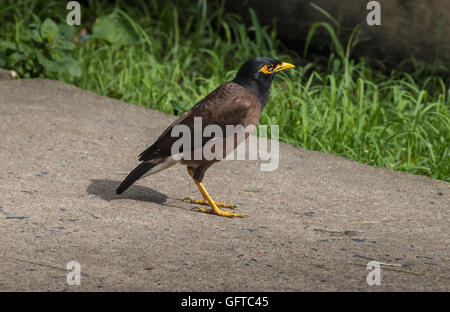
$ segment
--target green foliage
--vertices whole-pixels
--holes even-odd
[[[77,77],[81,76],[81,69],[77,61],[70,55],[75,48],[73,41],[74,37],[74,28],[62,23],[58,25],[50,18],[46,18],[41,24],[35,23],[30,24],[26,32],[24,32],[18,41],[12,41],[0,40],[0,66],[14,69],[23,77],[35,77],[41,75],[47,75],[53,73],[67,73],[72,76]]]
[[[132,7],[120,1],[113,5],[106,1],[91,1],[88,6],[82,8],[84,24],[77,28],[62,25],[67,13],[64,3],[25,0],[22,4],[11,1],[0,0],[0,58],[4,63],[0,65],[18,71],[21,76],[41,76],[60,79],[100,94],[173,114],[181,114],[221,83],[232,79],[240,65],[247,59],[257,56],[269,56],[297,64],[296,68],[279,74],[275,79],[269,100],[261,118],[261,124],[279,124],[281,140],[309,149],[322,151],[345,157],[375,166],[425,175],[450,182],[450,93],[448,84],[439,76],[424,75],[421,67],[412,73],[393,71],[385,73],[375,69],[364,59],[357,60],[351,57],[352,50],[362,39],[357,27],[345,44],[339,41],[335,27],[323,22],[312,25],[302,59],[296,52],[285,49],[277,38],[275,27],[270,28],[261,26],[254,11],[250,9],[251,25],[246,28],[239,17],[223,10],[223,2],[191,1],[139,1]],[[318,27],[325,29],[330,34],[332,51],[327,60],[321,63],[307,62],[309,43]],[[82,44],[73,45],[73,39],[83,27],[88,33]],[[79,66],[74,75],[69,68],[75,67],[74,62]],[[46,18],[63,22],[57,26]]]
[[[107,43],[119,46],[126,46],[137,42],[137,37],[134,31],[130,28],[128,24],[123,22],[117,14],[114,13],[109,15],[98,18],[96,22],[93,27],[93,34],[95,38],[102,39],[106,41]]]

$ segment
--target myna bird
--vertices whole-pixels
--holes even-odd
[[[180,138],[172,136],[172,130],[178,125],[185,125],[194,133],[194,117],[202,117],[202,130],[209,125],[219,125],[224,131],[223,141],[233,139],[232,150],[224,150],[224,156],[232,151],[240,143],[235,139],[236,135],[225,137],[225,126],[230,125],[234,126],[241,125],[245,128],[257,125],[262,111],[267,102],[272,81],[278,71],[295,67],[291,64],[266,57],[259,57],[248,60],[241,66],[234,80],[222,84],[175,121],[165,130],[153,144],[139,155],[140,164],[127,176],[117,189],[119,195],[140,178],[153,174],[179,163],[187,166],[188,171],[205,200],[194,200],[189,198],[192,203],[209,205],[211,209],[196,207],[199,211],[228,217],[243,217],[244,215],[229,211],[223,211],[218,207],[234,208],[235,206],[214,201],[208,193],[202,183],[205,172],[217,159],[208,160],[204,157],[199,159],[194,157],[178,159],[172,154],[172,145]],[[208,142],[211,138],[202,138],[200,149]],[[191,145],[190,153],[194,154],[195,145]],[[243,140],[250,134],[246,131]]]

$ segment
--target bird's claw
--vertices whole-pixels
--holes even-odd
[[[187,197],[183,199],[186,200],[187,200],[194,204],[209,205],[208,201],[204,200],[198,200],[191,197]],[[214,201],[215,205],[218,207],[222,207],[232,209],[236,209],[237,207],[236,205],[232,204],[225,203],[221,202]]]
[[[217,215],[231,218],[236,217],[242,217],[246,216],[245,214],[241,214],[235,213],[231,211],[224,211],[217,209],[210,209],[202,208],[197,206],[192,208],[191,209],[199,212],[211,214],[215,214]]]

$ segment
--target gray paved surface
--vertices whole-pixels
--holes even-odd
[[[174,117],[93,94],[60,82],[45,80],[0,80],[0,290],[100,290],[259,291],[450,290],[449,235],[450,184],[424,177],[375,168],[342,158],[281,144],[280,168],[272,172],[261,172],[257,161],[223,161],[208,170],[204,183],[213,198],[238,204],[239,210],[249,215],[246,219],[228,219],[191,211],[192,205],[181,200],[187,196],[200,196],[184,167],[177,166],[141,181],[121,196],[115,195],[115,189],[128,171],[137,164],[137,155],[160,134]],[[382,267],[381,286],[368,286],[366,265],[371,259],[392,265]],[[66,263],[76,259],[81,265],[81,286],[68,286],[66,282]]]

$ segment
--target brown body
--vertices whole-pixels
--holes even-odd
[[[250,134],[247,132],[243,135],[234,135],[231,137],[225,137],[226,131],[226,125],[242,125],[244,129],[249,126],[256,126],[259,120],[261,113],[261,104],[257,96],[242,86],[233,82],[227,82],[220,86],[199,102],[188,111],[170,125],[161,135],[156,142],[141,154],[139,160],[144,161],[160,161],[165,158],[171,157],[172,146],[180,137],[173,137],[171,133],[174,126],[179,125],[186,125],[192,130],[194,126],[194,117],[202,117],[202,130],[209,125],[217,125],[221,127],[224,135],[223,142],[223,158],[232,151],[225,148],[228,140],[233,140],[233,149],[245,139]],[[220,160],[210,160],[204,159],[198,160],[194,160],[194,149],[193,147],[191,160],[181,160],[180,163],[189,167],[194,173],[195,178],[201,182],[205,172],[211,165]],[[212,138],[207,137],[202,140],[202,147]],[[190,131],[192,136],[191,141],[193,142],[194,131]]]

